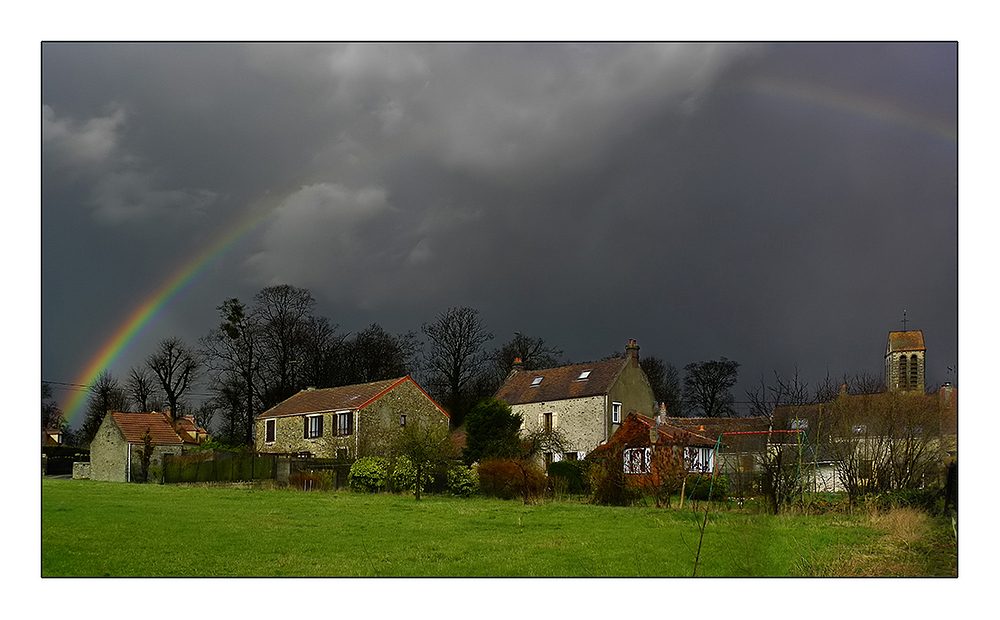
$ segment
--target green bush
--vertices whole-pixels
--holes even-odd
[[[575,461],[560,461],[549,464],[548,469],[548,473],[551,478],[556,478],[564,480],[564,484],[565,492],[575,494],[583,494],[589,492],[589,470],[591,461],[577,460]]]
[[[479,491],[480,485],[478,474],[475,468],[468,466],[457,466],[448,470],[447,475],[447,488],[450,493],[456,496],[463,497],[470,497]]]
[[[409,459],[405,456],[400,456],[395,460],[393,471],[390,478],[394,491],[412,491],[415,487],[417,473],[416,469]],[[433,476],[426,468],[421,473],[421,492],[425,491],[432,482]]]
[[[359,459],[352,464],[348,478],[348,483],[351,489],[362,492],[376,492],[385,488],[388,474],[388,461],[380,457],[369,456]]]
[[[687,477],[685,489],[685,495],[687,499],[702,500],[708,500],[710,490],[712,495],[711,499],[716,500],[724,499],[728,494],[728,479],[724,476],[715,476],[713,481],[713,476],[709,475],[693,474]]]

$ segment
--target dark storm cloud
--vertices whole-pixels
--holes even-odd
[[[227,296],[249,297],[263,286],[285,282],[312,290],[325,314],[348,331],[377,320],[396,331],[415,329],[451,305],[474,305],[503,340],[516,330],[546,338],[577,361],[602,357],[636,337],[646,353],[678,364],[726,356],[742,362],[744,383],[797,364],[809,382],[863,368],[878,371],[886,331],[898,328],[903,308],[928,341],[932,380],[944,381],[944,367],[957,361],[956,47],[949,45],[507,45],[56,45],[43,48],[43,376],[52,381],[75,375],[96,346],[146,290],[251,208],[274,212],[267,224],[224,256],[164,317],[117,372],[121,375],[161,337],[176,334],[192,341],[214,325],[214,308]]]

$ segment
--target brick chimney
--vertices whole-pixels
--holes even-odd
[[[626,357],[630,359],[632,367],[635,368],[639,367],[639,347],[634,339],[631,339],[628,345],[625,350]]]
[[[512,368],[512,372],[519,372],[523,371],[523,363],[521,357],[515,357]]]

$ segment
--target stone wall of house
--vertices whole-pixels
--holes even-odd
[[[403,428],[401,416],[406,416],[405,425],[415,424],[436,426],[442,433],[447,433],[449,428],[449,418],[441,409],[412,382],[408,381],[401,384],[364,409],[360,417],[358,456],[387,455],[393,443]]]
[[[607,439],[605,435],[605,420],[609,406],[604,395],[547,402],[539,402],[520,404],[512,406],[513,413],[522,415],[522,433],[529,434],[543,430],[545,413],[553,413],[553,429],[559,433],[564,441],[564,451],[576,451],[588,453]]]
[[[323,412],[322,435],[316,438],[305,438],[305,416],[301,415],[272,418],[275,422],[275,442],[265,442],[266,418],[258,419],[255,424],[255,443],[258,452],[286,454],[307,452],[319,458],[338,458],[345,455],[349,460],[369,455],[387,455],[395,435],[401,431],[401,416],[406,416],[407,423],[415,422],[438,425],[442,430],[447,431],[449,422],[446,414],[411,381],[405,381],[362,410],[352,410],[352,433],[346,436],[337,436],[336,412]]]
[[[636,364],[628,363],[623,369],[618,378],[609,390],[606,416],[603,422],[607,433],[607,438],[611,437],[620,425],[613,422],[611,409],[614,402],[622,402],[620,422],[624,420],[629,413],[637,413],[653,418],[658,412],[658,404],[648,380],[641,368]]]
[[[307,453],[320,458],[336,458],[338,448],[346,448],[350,456],[356,454],[357,434],[357,410],[349,410],[352,420],[352,434],[345,436],[336,436],[335,412],[322,412],[322,436],[313,438],[305,438],[305,416],[299,415],[257,419],[255,423],[255,444],[257,452],[264,453],[289,454]],[[275,421],[275,442],[266,442],[266,422],[269,418]]]
[[[123,434],[114,422],[110,415],[106,415],[92,441],[90,445],[91,461],[91,469],[90,476],[91,480],[122,482],[126,481],[128,462],[127,464],[128,445]]]

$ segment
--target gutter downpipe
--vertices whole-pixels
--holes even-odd
[[[132,443],[128,441],[128,450],[127,473],[127,478],[126,482],[131,482],[131,467],[132,447]]]

